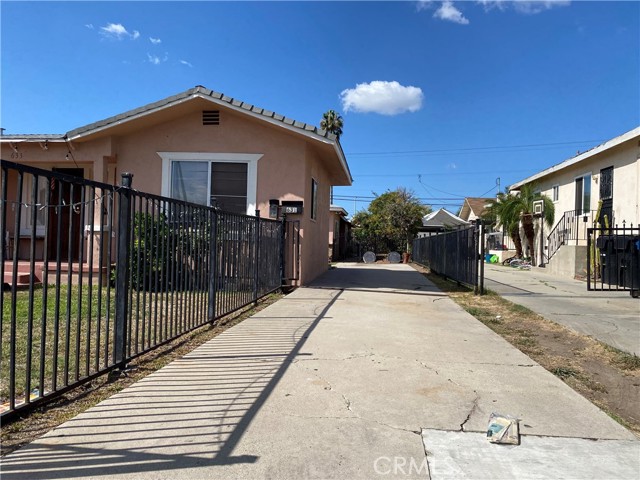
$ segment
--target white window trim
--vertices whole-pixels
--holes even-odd
[[[317,221],[318,207],[318,203],[319,183],[316,179],[312,177],[311,195],[310,210],[310,218],[313,222]],[[314,193],[314,184],[315,186],[315,196]],[[315,212],[314,211],[315,208]],[[315,217],[314,214],[315,213]]]
[[[31,236],[33,226],[31,222],[32,218],[32,209],[37,209],[41,207],[31,205],[32,200],[31,196],[32,192],[33,181],[35,177],[31,175],[24,176],[23,189],[23,198],[22,200],[24,204],[19,207],[23,208],[21,218],[19,233],[21,237]],[[41,238],[45,236],[45,224],[36,224],[36,237]],[[42,178],[48,184],[49,180],[45,177],[38,177],[40,181]],[[24,205],[30,205],[28,207],[24,207]]]
[[[574,196],[575,194],[575,181],[580,178],[582,178],[583,180],[583,184],[582,199],[584,203],[584,180],[585,177],[589,177],[590,187],[592,186],[591,183],[593,183],[593,175],[591,171],[582,174],[574,177],[573,186],[574,184]],[[584,205],[582,205],[582,210],[584,210]],[[589,205],[589,210],[591,210],[591,205]],[[593,190],[591,187],[590,191],[593,192]]]
[[[551,187],[551,194],[552,200],[554,203],[558,203],[560,198],[559,193],[560,184],[553,184]],[[557,187],[557,198],[554,199],[554,189],[556,189]]]
[[[203,161],[223,163],[223,162],[234,163],[247,163],[247,215],[254,215],[257,207],[257,162],[265,154],[235,153],[188,152],[156,152],[162,159],[162,174],[161,195],[168,197],[170,196],[170,189],[171,165],[172,161]],[[209,176],[208,182],[211,181]]]

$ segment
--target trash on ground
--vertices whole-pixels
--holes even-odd
[[[493,443],[518,445],[520,444],[519,423],[519,419],[511,416],[492,413],[489,420],[489,424],[487,432],[487,438]]]

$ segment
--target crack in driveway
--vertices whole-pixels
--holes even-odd
[[[464,428],[465,425],[470,419],[473,414],[477,410],[480,397],[476,390],[473,391],[476,395],[471,408],[465,419],[460,425],[460,431],[465,431]]]

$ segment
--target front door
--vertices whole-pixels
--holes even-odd
[[[80,216],[81,186],[58,180],[52,178],[49,188],[49,204],[57,207],[50,209],[49,224],[47,235],[47,253],[50,260],[57,259],[58,248],[60,252],[60,261],[78,261],[79,257],[81,228],[82,222]],[[52,168],[53,172],[84,178],[84,168]],[[71,257],[68,256],[71,251]]]
[[[600,181],[599,194],[601,202],[601,208],[600,220],[601,226],[613,226],[613,166],[600,170]],[[604,221],[605,215],[607,219],[607,225],[605,225]]]

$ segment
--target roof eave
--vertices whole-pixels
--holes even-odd
[[[11,134],[9,135],[4,135],[0,136],[0,143],[22,142],[35,143],[47,141],[47,142],[60,143],[65,143],[64,134]]]
[[[147,105],[151,106],[158,103],[158,105],[145,110],[144,106],[100,121],[71,130],[65,135],[68,140],[77,140],[90,135],[101,132],[136,119],[142,118],[186,102],[196,98],[188,91],[182,94],[176,95],[174,100],[161,105],[158,102]],[[92,125],[98,125],[93,128],[87,128]],[[126,114],[131,113],[131,115]]]
[[[619,136],[605,142],[581,154],[566,160],[533,175],[508,187],[509,191],[514,190],[518,190],[521,186],[535,181],[554,173],[569,167],[619,145],[636,137],[640,136],[640,126]]]
[[[350,186],[353,181],[342,147],[335,135],[313,126],[293,120],[273,112],[234,99],[217,92],[198,86],[168,99],[167,103],[162,104],[163,100],[106,119],[95,123],[96,127],[90,128],[93,123],[70,131],[64,136],[69,140],[75,141],[87,136],[95,134],[116,126],[132,121],[198,98],[203,99],[219,106],[247,115],[275,126],[303,136],[308,139],[332,146],[343,170],[346,178],[345,186]]]

